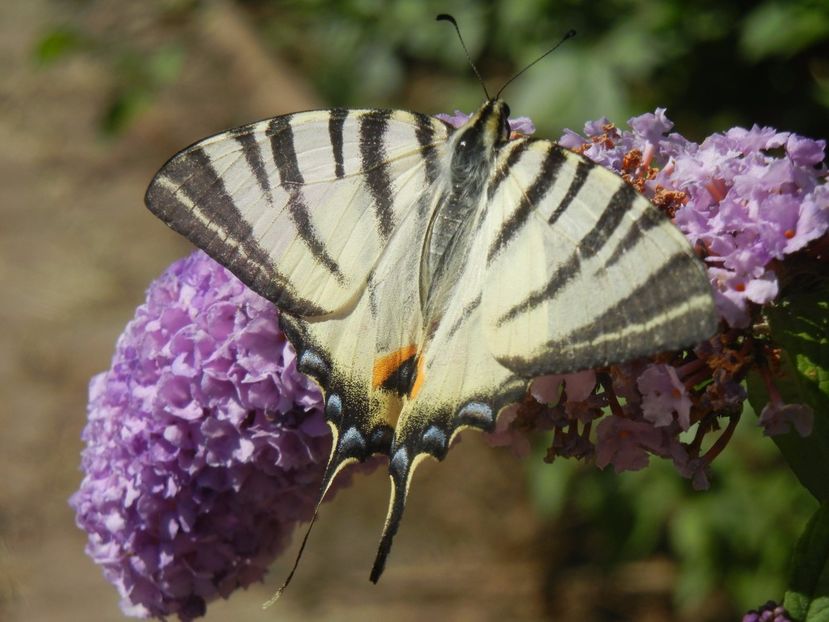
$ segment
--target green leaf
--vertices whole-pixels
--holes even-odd
[[[784,599],[784,606],[795,622],[829,622],[829,500],[815,512],[797,543],[792,561],[792,570],[789,587]]]
[[[33,51],[34,58],[37,63],[44,66],[52,63],[66,56],[82,47],[82,38],[76,31],[63,27],[61,28],[56,28],[48,32],[39,39],[36,44]]]
[[[794,431],[773,437],[774,441],[803,485],[820,501],[829,500],[829,285],[824,283],[765,310],[773,341],[782,348],[781,375],[773,380],[784,402],[794,404],[801,403],[810,405],[814,411],[814,427],[810,436],[802,438]],[[761,377],[756,373],[748,377],[749,401],[758,415],[769,400]]]
[[[756,61],[771,56],[778,55],[788,57],[824,38],[829,31],[829,11],[824,7],[814,5],[810,6],[806,3],[783,2],[772,0],[759,5],[745,17],[742,27],[741,48],[749,58]]]

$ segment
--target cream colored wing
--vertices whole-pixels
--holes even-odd
[[[343,465],[389,451],[402,402],[411,382],[423,332],[418,285],[419,253],[447,158],[446,144],[451,128],[432,117],[398,110],[334,110],[289,115],[256,123],[203,140],[173,157],[158,173],[147,191],[146,202],[151,211],[231,270],[253,289],[278,305],[282,327],[297,351],[299,369],[314,378],[324,391],[326,417],[335,439],[322,487],[323,494]]]
[[[717,322],[706,272],[681,233],[620,177],[549,141],[521,139],[507,143],[500,151],[487,184],[474,239],[462,274],[452,275],[456,281],[447,311],[433,335],[425,342],[411,399],[404,404],[391,450],[392,499],[372,578],[379,577],[399,522],[414,469],[426,455],[442,460],[455,433],[465,427],[491,430],[501,409],[522,396],[530,379],[546,373],[575,371],[695,343],[715,332]]]
[[[281,310],[302,317],[317,317],[346,312],[363,290],[379,257],[400,223],[412,213],[423,215],[428,189],[438,174],[438,152],[449,134],[446,124],[425,115],[391,110],[346,110],[334,109],[287,115],[255,123],[208,138],[180,152],[162,167],[149,187],[145,200],[151,211],[227,267],[254,290],[277,304]]]
[[[494,357],[523,378],[595,367],[694,344],[710,336],[718,326],[709,283],[703,266],[680,231],[619,176],[549,141],[530,141],[490,201],[490,213],[484,228],[490,238],[482,303],[486,339]]]

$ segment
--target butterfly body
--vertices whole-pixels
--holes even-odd
[[[425,456],[443,460],[454,436],[464,428],[492,430],[500,410],[522,397],[531,378],[542,374],[575,371],[695,343],[713,333],[717,323],[706,273],[680,232],[621,178],[551,141],[510,136],[506,103],[490,99],[459,129],[426,115],[402,111],[337,109],[277,117],[208,138],[178,153],[160,170],[147,191],[146,204],[158,216],[236,274],[244,283],[279,306],[281,327],[298,352],[298,368],[321,384],[334,443],[321,494],[345,465],[378,454],[388,455],[392,499],[371,578],[378,580],[400,521],[414,469]]]

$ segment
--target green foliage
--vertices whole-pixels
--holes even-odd
[[[668,555],[679,563],[675,596],[679,609],[688,610],[716,594],[730,603],[735,615],[783,593],[793,544],[816,504],[798,483],[782,461],[772,441],[763,436],[750,409],[744,415],[727,450],[714,461],[709,491],[694,492],[689,481],[682,479],[668,461],[652,461],[649,467],[639,472],[617,475],[610,470],[598,472],[591,466],[582,467],[570,461],[558,460],[553,466],[529,459],[531,489],[543,515],[566,523],[565,529],[589,549],[583,553],[593,563],[607,567],[655,555]]]
[[[829,502],[825,502],[814,514],[797,544],[793,558],[790,585],[783,604],[795,622],[829,622]]]
[[[783,402],[793,404],[809,404],[814,410],[814,430],[808,438],[800,438],[795,431],[775,437],[775,442],[801,482],[819,500],[829,500],[829,480],[826,476],[829,459],[829,281],[819,286],[800,290],[797,294],[784,299],[781,303],[766,310],[765,315],[770,326],[772,341],[782,347],[780,377],[775,379],[775,386],[779,389]],[[749,381],[749,399],[758,412],[768,400],[764,384],[757,373]]]
[[[664,105],[684,135],[697,139],[737,124],[760,123],[817,137],[829,135],[829,5],[821,0],[779,0],[688,3],[677,0],[611,0],[589,3],[573,0],[530,0],[523,2],[454,0],[333,0],[238,0],[267,47],[299,68],[329,104],[349,106],[401,106],[433,113],[458,108],[469,111],[478,106],[483,95],[449,24],[435,22],[436,13],[451,12],[458,19],[470,52],[492,92],[547,49],[572,27],[580,34],[515,82],[505,93],[515,114],[532,116],[542,133],[555,136],[565,127],[579,129],[585,120],[606,116],[617,122]],[[51,29],[36,45],[35,56],[45,62],[60,60],[70,52],[82,50],[110,65],[120,82],[121,56],[132,55],[137,64],[157,64],[157,49],[114,34],[106,45],[99,45],[80,19]],[[206,5],[194,0],[151,0],[141,5],[145,24],[174,38],[171,45],[186,54],[190,39],[185,27]],[[151,79],[156,71],[150,67],[117,88],[105,126],[114,131],[130,120],[168,81]]]
[[[159,45],[149,49],[127,39],[120,39],[116,32],[106,36],[82,28],[80,24],[64,24],[49,29],[37,40],[32,51],[32,57],[38,67],[43,68],[68,59],[76,55],[83,54],[104,64],[110,69],[113,83],[112,94],[106,108],[101,111],[101,128],[104,133],[110,135],[116,134],[128,125],[137,115],[151,104],[159,90],[175,81],[179,77],[184,60],[185,48],[182,44],[174,43]],[[170,4],[159,14],[169,16],[171,11],[190,10]]]
[[[826,37],[829,33],[829,6],[824,2],[816,2],[812,0],[784,1],[762,3],[745,18],[741,36],[741,47],[748,57],[754,60],[777,55],[789,57]]]
[[[78,32],[71,28],[67,27],[57,27],[48,31],[37,41],[33,52],[34,60],[40,65],[48,65],[64,58],[71,53],[80,49],[83,47],[83,38]]]
[[[105,133],[112,134],[119,132],[153,101],[155,94],[165,85],[170,83],[177,78],[183,65],[184,51],[180,46],[170,45],[161,47],[145,55],[133,49],[123,47],[111,61],[116,70],[118,79],[111,102],[102,119],[102,127]]]

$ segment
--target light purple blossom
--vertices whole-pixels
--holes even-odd
[[[597,466],[602,469],[611,464],[617,473],[628,470],[640,470],[649,464],[649,454],[658,452],[662,443],[662,435],[650,422],[638,421],[616,416],[607,416],[600,421],[597,428],[596,452],[595,461]]]
[[[519,409],[518,404],[512,404],[503,410],[498,417],[495,429],[486,435],[486,442],[492,447],[509,447],[515,456],[519,458],[523,458],[530,454],[531,448],[530,440],[524,430],[519,429],[515,424]]]
[[[676,420],[681,430],[687,430],[690,424],[690,411],[692,403],[684,384],[679,380],[676,369],[668,365],[650,365],[639,377],[637,383],[642,396],[642,409],[643,417],[658,427],[668,426]]]
[[[275,557],[284,549],[295,526],[312,515],[331,440],[321,412],[318,387],[296,370],[294,351],[278,329],[275,307],[255,294],[201,251],[173,264],[148,290],[147,299],[119,339],[110,370],[92,378],[82,465],[85,479],[71,499],[79,526],[88,533],[87,551],[121,593],[124,613],[141,617],[178,615],[184,621],[203,615],[206,602],[260,580]]]
[[[732,327],[745,328],[750,322],[750,303],[761,305],[775,299],[779,289],[777,275],[769,266],[773,260],[780,260],[826,234],[829,229],[829,188],[824,182],[828,172],[824,164],[826,141],[806,138],[765,127],[735,128],[721,134],[714,134],[698,145],[674,132],[663,108],[629,120],[631,131],[620,131],[605,119],[585,124],[585,139],[567,129],[561,139],[562,144],[618,172],[634,173],[624,170],[625,156],[635,150],[642,154],[643,167],[655,166],[660,170],[644,183],[644,192],[652,196],[661,188],[683,191],[688,201],[678,209],[674,221],[692,243],[704,245],[718,311]]]
[[[663,438],[664,444],[662,448],[656,452],[664,457],[670,457],[679,474],[691,481],[692,488],[699,491],[708,489],[710,485],[708,476],[710,469],[710,460],[690,453],[687,445],[681,442],[674,436],[670,436],[666,434]]]
[[[759,423],[764,429],[766,435],[771,436],[788,433],[793,427],[802,438],[811,434],[813,428],[814,416],[813,408],[804,404],[785,404],[773,398],[763,409],[759,417]]]
[[[742,618],[742,622],[792,622],[791,618],[782,605],[779,605],[773,601],[769,601],[757,610],[753,610],[746,613]]]
[[[516,118],[510,118],[508,121],[511,131],[525,135],[529,135],[534,133],[536,129],[532,121],[529,117],[520,117]],[[451,125],[457,129],[467,122],[472,115],[456,110],[453,114],[441,113],[436,114],[435,117]]]

